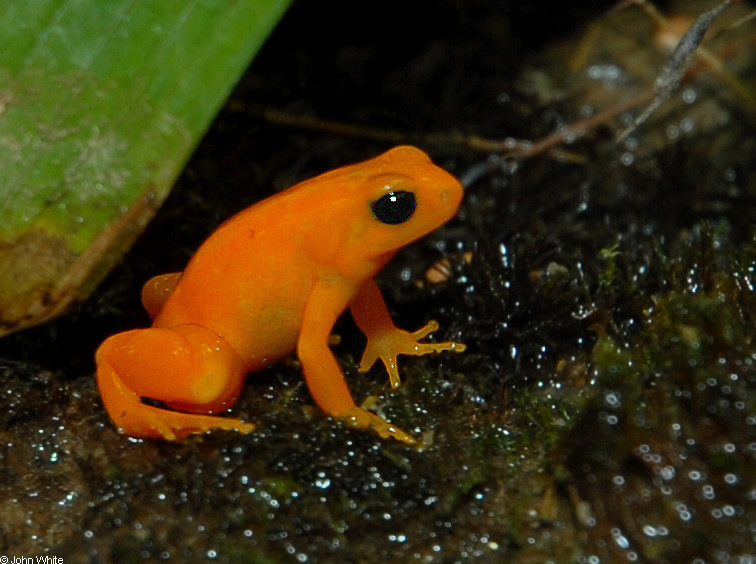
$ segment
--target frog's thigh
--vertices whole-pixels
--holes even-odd
[[[169,439],[179,438],[193,432],[202,432],[218,428],[250,432],[255,426],[238,420],[197,414],[222,411],[234,404],[243,383],[244,371],[241,360],[225,341],[209,330],[195,326],[182,326],[173,329],[155,328],[131,331],[113,336],[104,342],[97,352],[97,379],[103,401],[111,417],[121,431],[136,437],[163,437]],[[141,398],[158,399],[171,408],[194,413],[184,413],[158,408],[142,403]]]
[[[185,325],[173,328],[150,328],[117,334],[105,341],[97,353],[98,373],[101,364],[107,364],[125,385],[140,397],[158,400],[175,409],[191,412],[208,413],[226,410],[237,397],[243,383],[244,375],[243,363],[233,349],[215,333],[202,327],[191,325]]]

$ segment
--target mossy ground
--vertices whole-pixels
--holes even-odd
[[[139,287],[153,274],[178,270],[205,236],[229,214],[304,177],[379,153],[386,144],[321,128],[284,126],[264,118],[266,108],[407,132],[405,141],[422,143],[424,133],[455,132],[446,143],[425,146],[439,164],[462,177],[489,156],[453,142],[457,133],[534,139],[580,118],[598,94],[611,99],[647,86],[666,56],[649,47],[652,29],[638,13],[618,23],[582,14],[624,47],[603,61],[627,63],[616,82],[594,81],[589,73],[565,73],[576,52],[574,41],[522,61],[525,47],[539,54],[571,20],[543,23],[525,6],[473,2],[436,4],[437,24],[420,30],[422,10],[399,19],[400,6],[376,7],[362,28],[314,27],[313,5],[296,4],[237,90],[161,212],[123,264],[88,302],[60,322],[1,341],[0,463],[5,478],[0,485],[0,545],[7,554],[49,553],[79,561],[206,560],[226,562],[548,562],[722,562],[745,561],[754,543],[753,465],[756,460],[755,370],[756,259],[753,115],[744,117],[721,82],[703,72],[692,84],[700,104],[677,100],[623,146],[613,142],[619,124],[612,120],[566,146],[489,171],[469,187],[458,218],[398,256],[378,279],[398,324],[412,329],[435,317],[442,325],[438,337],[458,339],[469,345],[465,354],[402,359],[403,388],[391,393],[382,372],[355,373],[363,340],[349,319],[336,325],[342,342],[334,348],[356,399],[377,396],[380,413],[425,440],[423,452],[334,424],[314,408],[294,359],[250,377],[234,413],[260,425],[250,436],[216,433],[175,444],[118,437],[101,406],[92,376],[94,348],[108,334],[148,323],[138,303]],[[443,256],[450,260],[450,277],[438,285],[424,281],[424,271]],[[592,52],[607,58],[610,41],[596,41]],[[518,35],[515,22],[526,22],[538,32]],[[672,130],[688,118],[694,128]]]

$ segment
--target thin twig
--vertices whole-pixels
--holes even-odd
[[[682,80],[695,58],[698,49],[706,33],[716,18],[735,0],[725,0],[717,6],[699,16],[682,36],[669,59],[658,75],[654,83],[655,98],[635,120],[633,124],[620,133],[617,138],[617,142],[621,143],[641,125],[665,102],[679,89]],[[713,60],[709,57],[706,62],[712,65],[714,61],[719,62],[718,57]]]

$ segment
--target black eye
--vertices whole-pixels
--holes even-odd
[[[416,202],[414,194],[410,192],[398,191],[394,192],[392,191],[371,204],[372,211],[376,218],[383,223],[393,225],[402,223],[408,220],[412,215],[416,207]]]

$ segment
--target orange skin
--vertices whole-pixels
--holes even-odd
[[[199,248],[183,272],[155,276],[143,287],[142,300],[153,321],[152,327],[124,332],[108,338],[96,352],[97,380],[104,406],[120,432],[135,437],[159,437],[170,440],[216,429],[252,432],[254,424],[215,415],[234,405],[247,375],[297,351],[311,395],[325,413],[357,428],[371,428],[382,437],[392,437],[411,445],[416,439],[376,415],[356,405],[328,344],[330,332],[339,315],[348,307],[368,341],[359,369],[366,372],[379,357],[387,368],[392,388],[400,385],[396,359],[398,354],[420,355],[447,350],[464,351],[464,345],[455,342],[425,343],[417,342],[439,326],[433,321],[413,334],[395,327],[373,277],[400,248],[433,230],[454,216],[464,194],[459,181],[433,164],[421,150],[403,145],[365,162],[337,169],[292,187],[242,211],[223,223]],[[400,214],[384,223],[370,204],[381,199]],[[394,193],[414,193],[414,212],[393,203]],[[144,404],[143,397],[160,401],[166,408]]]

